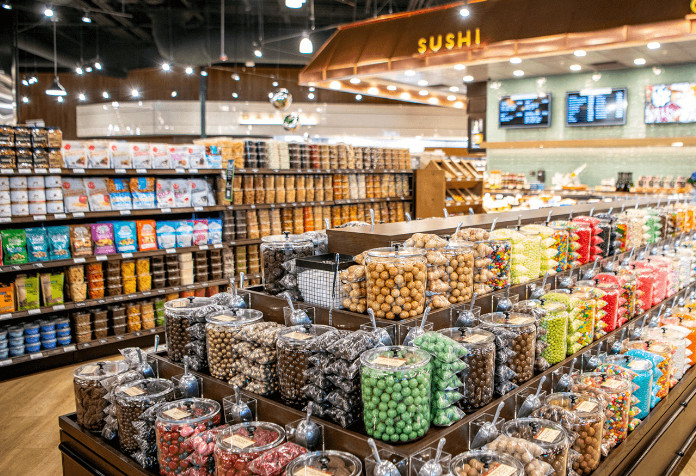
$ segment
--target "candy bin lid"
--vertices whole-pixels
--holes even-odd
[[[513,313],[519,313],[533,316],[539,318],[543,318],[548,312],[547,307],[542,305],[541,301],[534,299],[526,300],[514,304],[512,310]]]
[[[623,394],[631,391],[631,385],[632,383],[618,375],[613,375],[602,372],[584,372],[584,373],[572,375],[571,378],[574,384],[579,384],[589,379],[592,383],[593,387],[601,388],[605,392],[611,394]]]
[[[187,398],[166,403],[157,409],[157,420],[165,423],[174,424],[194,424],[208,420],[220,412],[221,407],[218,402],[210,399],[202,398]]]
[[[566,311],[566,306],[560,302],[556,301],[548,301],[550,302],[545,302],[543,305],[543,309],[548,313],[553,314]]]
[[[396,247],[385,247],[372,249],[367,251],[367,256],[374,258],[413,258],[425,256],[428,251],[424,249],[405,247]]]
[[[644,329],[645,333],[643,337],[651,339],[665,340],[671,343],[676,344],[680,344],[685,338],[684,334],[675,329],[670,329],[663,327],[658,328],[648,328]]]
[[[303,476],[313,474],[319,475],[346,476],[356,476],[362,473],[362,463],[357,457],[349,453],[340,451],[328,450],[309,453],[301,456],[291,462],[287,467],[285,473],[288,476]]]
[[[285,233],[280,235],[273,235],[262,237],[261,240],[264,245],[268,246],[284,248],[291,248],[305,246],[314,246],[311,239],[303,234],[293,234]]]
[[[206,322],[219,325],[232,327],[241,326],[258,322],[263,318],[263,312],[251,309],[240,309],[236,310],[225,310],[213,313],[206,317]]]
[[[502,431],[506,436],[520,438],[534,443],[546,450],[551,450],[559,448],[567,448],[570,442],[567,436],[566,430],[559,424],[546,419],[536,418],[518,418],[504,423]]]
[[[618,365],[629,369],[637,373],[651,371],[653,366],[652,362],[647,359],[630,355],[625,354],[621,355],[614,355],[606,358],[606,363]]]
[[[164,306],[168,313],[185,315],[194,310],[215,304],[213,300],[209,298],[199,297],[187,297],[185,298],[178,298],[165,302]]]
[[[472,242],[464,241],[449,241],[446,246],[441,251],[447,251],[455,249],[458,250],[469,250],[474,251],[474,246]]]
[[[173,391],[175,385],[170,380],[158,378],[150,378],[146,379],[142,379],[127,383],[121,386],[116,389],[116,397],[122,398],[128,400],[145,400],[151,398],[156,398],[164,396]]]
[[[519,328],[535,324],[535,319],[528,315],[514,312],[510,313],[496,312],[481,315],[479,319],[482,325],[509,328]]]
[[[582,417],[599,416],[603,419],[604,409],[602,402],[598,399],[591,395],[571,392],[560,392],[553,393],[544,397],[544,404],[556,406],[575,412],[578,416]]]
[[[525,476],[524,468],[521,462],[511,456],[505,454],[501,454],[488,450],[472,450],[460,454],[453,458],[450,464],[450,473],[455,476],[481,476],[494,474],[499,474],[513,476]],[[473,459],[481,463],[472,468],[470,464]],[[463,469],[466,464],[473,472]],[[493,472],[498,470],[498,473]]]
[[[285,438],[285,431],[279,425],[269,422],[253,421],[233,425],[225,429],[218,434],[216,438],[216,445],[226,452],[235,453],[240,453],[261,452],[275,447],[282,443]],[[262,431],[268,434],[260,441],[255,441],[254,438],[257,431]]]
[[[332,326],[320,325],[298,325],[285,328],[278,333],[278,341],[294,345],[310,345],[320,336],[325,333],[334,331],[336,329]]]
[[[119,374],[128,370],[128,366],[127,362],[123,360],[117,361],[101,361],[88,364],[76,368],[74,372],[74,378],[83,381],[99,381]]]
[[[429,353],[416,347],[406,346],[387,346],[368,350],[360,356],[362,365],[371,369],[381,371],[388,372],[403,371],[422,368],[428,365],[431,358]]]
[[[482,329],[467,327],[455,328],[457,327],[439,330],[437,332],[446,336],[468,348],[478,348],[493,343],[495,338],[494,334]]]

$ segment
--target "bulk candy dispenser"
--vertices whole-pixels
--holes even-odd
[[[603,372],[606,364],[618,366],[626,369],[633,374],[631,378],[632,382],[638,387],[633,390],[634,401],[637,400],[636,406],[640,410],[635,417],[642,419],[646,417],[652,407],[651,403],[654,390],[653,385],[653,380],[654,366],[649,360],[625,354],[623,355],[615,355],[607,357],[604,364],[598,368]]]
[[[565,305],[568,314],[567,345],[567,354],[570,355],[577,352],[583,347],[592,343],[595,334],[595,330],[596,301],[587,293],[577,293],[570,294],[558,292],[551,292],[544,295],[545,302],[544,306],[548,305],[552,302],[559,302]]]
[[[552,275],[554,274],[559,263],[558,258],[559,251],[555,245],[554,233],[554,229],[546,226],[533,224],[527,225],[521,227],[520,231],[525,234],[539,237],[540,253],[540,266],[539,277],[548,273]]]
[[[545,330],[546,334],[543,338],[547,345],[546,349],[543,351],[542,356],[549,364],[553,365],[565,359],[567,351],[567,340],[568,314],[565,307],[562,303],[554,302],[549,302],[542,307],[547,312],[542,321],[542,326]]]
[[[446,293],[449,302],[453,305],[471,301],[474,287],[474,249],[470,244],[451,242],[445,247],[441,251],[446,259],[445,268],[445,278],[448,284],[448,289]]]
[[[579,241],[580,237],[577,233],[578,224],[572,222],[572,221],[558,220],[549,223],[549,226],[555,229],[564,230],[568,233],[568,257],[566,270],[579,265],[580,263],[580,255],[579,251],[580,245]]]
[[[557,272],[561,272],[570,268],[570,233],[565,226],[551,225],[549,226],[553,231],[551,237],[553,241],[552,247],[556,252],[554,259],[557,263],[555,270]]]
[[[667,396],[669,389],[677,382],[672,380],[674,375],[675,369],[673,369],[672,361],[675,350],[674,346],[665,340],[659,340],[649,339],[645,340],[631,340],[626,343],[627,354],[641,357],[643,353],[630,352],[634,350],[645,351],[663,359],[656,363],[656,367],[662,374],[656,381],[657,389],[656,396],[661,399]]]
[[[175,362],[182,362],[186,353],[186,346],[191,340],[187,330],[192,325],[196,322],[204,322],[208,312],[210,312],[213,301],[208,298],[195,298],[181,298],[172,300],[165,303],[165,333],[167,348],[167,354],[170,359]]]
[[[256,421],[233,425],[228,427],[217,434],[214,452],[215,470],[215,476],[244,475],[249,475],[253,474],[249,465],[266,451],[279,447],[285,439],[285,432],[278,424]]]
[[[326,451],[315,452],[303,455],[294,460],[287,466],[284,474],[288,476],[314,475],[319,476],[325,475],[340,476],[358,476],[363,474],[362,464],[359,458],[349,453],[345,452],[328,450]]]
[[[479,295],[487,294],[506,285],[509,278],[509,256],[510,246],[509,242],[491,240],[489,232],[480,228],[464,228],[457,231],[452,237],[451,243],[467,243],[472,245],[474,256],[474,269],[473,273],[474,291]]]
[[[84,365],[75,369],[73,376],[77,423],[90,431],[100,431],[104,424],[105,415],[104,411],[108,404],[104,398],[108,392],[103,382],[127,371],[129,366],[126,361],[102,361]]]
[[[393,443],[412,441],[423,437],[429,428],[431,417],[431,357],[427,352],[413,347],[393,346],[382,347],[365,352],[361,357],[362,369],[362,395],[364,410],[364,422],[367,434],[373,438]]]
[[[498,474],[508,476],[525,476],[525,469],[521,462],[513,457],[505,454],[487,450],[473,450],[460,454],[454,458],[450,464],[450,473],[454,476],[494,476],[498,471]]]
[[[547,328],[542,325],[549,313],[541,306],[541,302],[537,300],[525,300],[514,304],[511,311],[528,315],[534,318],[536,330],[535,357],[535,369],[540,372],[546,370],[550,365],[543,355],[549,346],[547,339]]]
[[[263,272],[264,290],[268,293],[275,295],[287,289],[292,289],[292,275],[290,267],[284,263],[293,259],[308,257],[314,255],[314,245],[312,241],[303,235],[294,235],[287,233],[281,235],[274,235],[263,237],[260,247],[261,257],[261,261]]]
[[[533,377],[534,369],[536,333],[535,319],[527,315],[516,313],[490,313],[480,316],[480,327],[494,334],[506,336],[507,346],[512,352],[507,360],[503,364],[507,365],[515,375],[508,379],[517,386]]]
[[[675,379],[680,380],[683,376],[687,368],[687,362],[686,358],[687,344],[684,333],[673,329],[671,330],[664,327],[658,328],[645,328],[641,335],[641,339],[658,340],[666,341],[674,347],[674,352],[672,358],[672,372]]]
[[[381,248],[369,250],[365,259],[367,286],[367,308],[372,308],[377,318],[398,319],[405,319],[422,314],[425,306],[426,270],[426,250],[411,248],[400,248],[396,246],[392,248]]]
[[[518,418],[505,423],[502,428],[502,434],[512,438],[518,438],[541,447],[543,451],[539,459],[552,467],[554,475],[562,476],[566,475],[570,442],[565,429],[557,423],[547,420],[536,418]]]
[[[215,312],[206,317],[206,340],[208,364],[211,375],[219,379],[227,380],[236,374],[236,362],[245,355],[239,355],[236,349],[237,345],[236,337],[242,327],[258,322],[263,318],[263,312],[255,310],[242,309],[234,311]]]

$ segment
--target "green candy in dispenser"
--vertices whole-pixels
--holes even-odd
[[[554,229],[541,225],[532,224],[521,227],[520,231],[526,234],[535,235],[539,236],[540,246],[540,277],[548,273],[553,276],[556,273],[557,261],[559,253],[558,249],[554,246],[555,242],[554,236]]]
[[[522,284],[537,278],[541,275],[540,270],[541,263],[540,242],[541,240],[539,236],[525,234],[513,229],[501,229],[494,231],[490,234],[491,238],[501,240],[510,240],[512,244],[511,255],[511,278],[513,284]]]
[[[595,334],[595,311],[596,305],[593,299],[586,293],[575,293],[571,294],[556,292],[551,292],[544,295],[545,305],[550,302],[559,302],[565,305],[568,316],[567,343],[567,355],[572,355],[593,341]]]

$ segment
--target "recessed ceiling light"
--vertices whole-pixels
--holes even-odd
[[[185,68],[185,74],[189,75],[193,74],[193,68],[189,66]]]
[[[2,4],[2,8],[8,10],[12,10],[13,8],[12,4],[8,1],[4,1]]]
[[[407,76],[413,76],[415,75],[415,71],[411,70],[407,70],[403,73]]]
[[[100,61],[96,61],[94,64],[94,68],[98,70],[102,70],[103,66],[101,62]]]
[[[437,104],[439,101],[437,97],[430,97],[428,100],[429,103],[432,104]]]
[[[357,101],[361,101],[363,97],[362,96],[361,94],[357,94],[355,97],[356,102]]]
[[[136,89],[132,89],[131,92],[131,96],[135,98],[139,97],[140,96],[140,92]]]
[[[118,101],[113,101],[111,104],[113,108],[118,108],[120,105]]]
[[[23,96],[22,98],[22,102],[26,104],[27,103],[29,103],[29,98],[27,96]]]
[[[577,57],[585,57],[587,54],[585,50],[579,49],[577,50],[575,50],[573,54]]]
[[[273,87],[278,87],[279,83],[276,81],[275,81],[272,83]]]
[[[394,85],[388,85],[387,88],[387,90],[392,91],[396,91],[397,89],[398,88]]]
[[[239,74],[235,73],[234,72],[231,76],[231,78],[235,81],[240,81],[241,78],[240,78]]]
[[[522,70],[515,70],[514,72],[513,70],[513,75],[517,77],[521,77],[524,76],[524,71]]]
[[[165,62],[166,63],[162,63],[161,67],[163,71],[167,72],[171,70],[171,65],[169,63]]]
[[[52,8],[48,7],[46,7],[43,12],[43,14],[47,17],[53,17],[54,13],[54,11]]]
[[[569,69],[574,72],[581,71],[582,68],[581,65],[577,64],[573,64],[569,66]]]
[[[464,70],[466,69],[466,65],[462,64],[455,64],[454,67],[455,70],[460,71]]]
[[[78,96],[79,101],[86,101],[86,95],[83,93],[79,93]]]
[[[102,97],[105,99],[109,99],[110,95],[109,94],[107,91],[103,91],[102,93]]]
[[[376,87],[371,87],[366,91],[371,95],[378,95],[379,93],[379,89]]]
[[[315,87],[309,87],[309,91],[312,92],[316,91],[315,90]]]
[[[338,81],[332,81],[329,85],[330,88],[336,90],[341,89],[341,83]]]
[[[200,76],[206,77],[208,76],[208,72],[204,70],[202,70],[200,74],[202,75]]]
[[[466,82],[472,82],[474,81],[474,77],[471,75],[467,75],[463,77],[463,81]]]
[[[427,96],[429,93],[429,91],[425,90],[421,90],[417,93],[421,96]]]
[[[592,80],[595,81],[595,82],[600,80],[602,76],[600,73],[594,73],[592,76]]]
[[[91,66],[87,66],[85,69],[85,72],[90,73],[94,70],[93,69]]]
[[[422,79],[417,82],[417,85],[423,87],[428,86],[428,81],[423,79]]]
[[[455,101],[456,100],[456,96],[452,95],[448,95],[447,98],[447,100],[451,101]]]
[[[451,86],[449,89],[450,92],[459,92],[459,87],[455,86]]]
[[[307,96],[309,100],[314,100],[315,98],[315,94],[310,92]]]
[[[356,77],[352,78],[351,78],[349,82],[352,84],[356,85],[361,83],[361,80],[358,78],[354,78]]]
[[[674,142],[670,145],[673,147],[682,147],[684,146],[683,142]]]
[[[512,64],[520,64],[522,61],[522,59],[518,57],[513,57],[509,59],[509,62]]]
[[[83,72],[83,68],[80,67],[76,67],[75,70],[76,74],[81,75],[83,75],[84,71]]]
[[[58,96],[57,98],[57,102],[62,103],[64,100],[65,99],[61,96]]]
[[[240,96],[238,94],[237,92],[233,92],[232,95],[233,98],[236,99]]]
[[[465,17],[465,18],[470,16],[470,12],[468,8],[464,7],[465,8],[461,8],[459,11],[460,16]]]
[[[406,92],[402,92],[400,95],[400,98],[406,100],[411,98],[411,97],[410,93]]]
[[[639,66],[641,65],[645,65],[646,63],[646,59],[644,58],[637,58],[633,60],[634,64]]]
[[[178,92],[176,91],[172,91],[170,95],[171,95],[172,98],[174,98],[178,96]]]
[[[463,102],[459,101],[458,101],[453,104],[453,105],[455,108],[459,108],[460,109],[464,107],[464,106]]]
[[[253,52],[256,57],[261,58],[263,55],[262,51],[258,48],[253,51]]]
[[[82,17],[82,22],[87,23],[92,23],[92,19],[90,14],[89,11],[85,11]]]
[[[661,46],[662,45],[658,42],[650,42],[646,45],[648,49],[652,50],[659,49]]]

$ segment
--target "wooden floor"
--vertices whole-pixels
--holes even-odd
[[[59,441],[58,416],[75,411],[72,378],[75,365],[52,370],[0,383],[0,421],[5,429],[0,434],[0,448],[2,452],[0,459],[0,475],[25,476],[50,476],[62,474],[61,457],[58,448]],[[691,459],[681,476],[696,476],[696,454]]]

